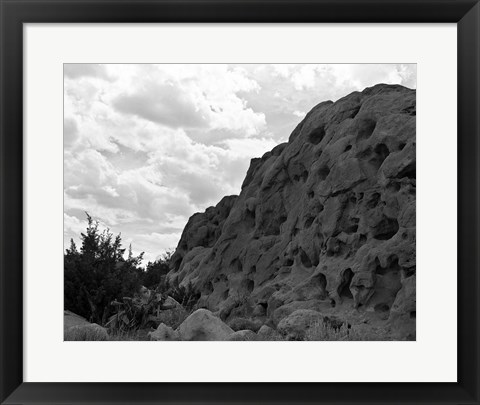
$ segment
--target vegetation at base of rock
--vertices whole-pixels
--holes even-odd
[[[166,281],[162,289],[167,293],[167,294],[181,304],[187,311],[191,312],[195,307],[201,295],[198,291],[194,290],[194,289],[191,283],[189,283],[185,286],[179,285],[176,279],[171,286]]]
[[[321,322],[316,322],[309,327],[305,335],[305,340],[310,341],[379,341],[392,340],[385,331],[366,329],[363,330],[356,326],[349,327],[344,323],[337,329],[327,322],[323,321]]]
[[[73,240],[64,255],[64,307],[90,321],[104,326],[107,321],[119,309],[111,302],[122,302],[124,306],[122,310],[134,315],[130,322],[143,324],[138,318],[142,318],[145,314],[149,314],[149,307],[141,306],[139,310],[133,303],[130,311],[126,311],[128,298],[133,301],[141,285],[157,288],[159,285],[168,288],[166,284],[161,282],[169,268],[170,252],[165,254],[155,262],[149,262],[145,269],[139,266],[143,257],[143,253],[137,256],[132,255],[131,245],[126,255],[126,249],[122,247],[121,235],[114,236],[109,229],[101,230],[98,221],[94,221],[87,212],[87,227],[85,233],[81,234],[81,246],[78,250]]]
[[[125,332],[152,327],[155,327],[158,323],[157,318],[159,314],[162,302],[162,295],[155,292],[145,299],[140,296],[128,297],[123,297],[121,302],[115,300],[111,303],[116,309],[116,313],[110,317],[105,326],[111,330]]]

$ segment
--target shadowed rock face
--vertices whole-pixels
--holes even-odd
[[[224,320],[240,317],[257,319],[274,326],[296,310],[313,310],[346,322],[381,326],[396,339],[415,338],[415,255],[416,221],[415,204],[416,182],[416,96],[415,91],[396,85],[378,85],[349,95],[335,102],[323,102],[313,108],[291,134],[288,142],[277,146],[261,158],[252,160],[239,196],[225,197],[218,205],[190,218],[174,255],[169,280],[185,285],[189,283],[202,294],[199,306],[215,311]]]

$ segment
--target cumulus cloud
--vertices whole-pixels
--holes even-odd
[[[207,119],[188,96],[179,88],[171,84],[160,85],[151,82],[145,84],[144,87],[131,94],[123,94],[117,97],[113,102],[113,106],[120,112],[137,115],[137,116],[151,121],[155,123],[161,124],[175,128],[204,127],[208,124]]]
[[[64,73],[65,77],[73,79],[78,79],[83,77],[87,77],[96,78],[107,80],[112,80],[112,77],[108,74],[105,66],[97,64],[64,64]]]
[[[197,65],[118,65],[66,64],[65,68],[64,171],[64,240],[67,248],[71,237],[77,241],[86,224],[85,210],[116,234],[122,232],[124,244],[132,243],[135,254],[146,251],[145,260],[153,260],[168,249],[175,248],[189,216],[217,203],[224,195],[238,194],[251,158],[261,156],[279,143],[287,140],[292,130],[312,107],[322,101],[335,100],[351,92],[382,82],[416,86],[416,65]]]

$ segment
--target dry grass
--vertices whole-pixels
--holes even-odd
[[[109,339],[106,329],[96,324],[89,324],[85,325],[76,325],[68,328],[64,330],[64,341],[105,341]]]
[[[349,329],[345,323],[339,328],[334,328],[330,325],[324,322],[315,322],[307,329],[305,336],[305,340],[310,341],[380,341],[391,340],[391,339],[384,330],[368,327],[370,328],[362,328],[357,325],[352,325]]]
[[[149,341],[149,339],[147,335],[148,331],[146,330],[138,330],[136,331],[111,331],[109,335],[109,341]]]

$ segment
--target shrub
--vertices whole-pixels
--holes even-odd
[[[138,266],[143,258],[143,253],[136,257],[132,256],[132,251],[130,246],[127,258],[124,258],[125,250],[121,245],[121,235],[114,236],[108,229],[100,231],[98,221],[93,221],[92,217],[87,213],[87,227],[86,232],[81,234],[82,245],[79,251],[72,239],[70,248],[66,250],[64,257],[64,304],[66,308],[92,322],[103,325],[111,314],[111,302],[125,296],[131,295],[138,289],[140,280],[140,270]]]
[[[167,294],[177,301],[179,303],[189,312],[192,312],[201,296],[201,294],[194,289],[191,283],[188,283],[187,286],[180,286],[177,281],[176,283],[170,286],[167,286]]]
[[[153,262],[148,262],[146,266],[145,271],[141,273],[141,277],[140,284],[150,289],[155,289],[159,285],[164,283],[164,276],[168,273],[172,252],[168,251],[159,258]]]
[[[113,333],[122,332],[127,332],[135,330],[149,328],[151,327],[156,328],[159,323],[159,316],[160,312],[163,308],[164,296],[156,291],[147,290],[148,294],[137,295],[133,297],[123,297],[122,302],[115,300],[111,303],[116,309],[116,313],[110,317],[106,325]]]

